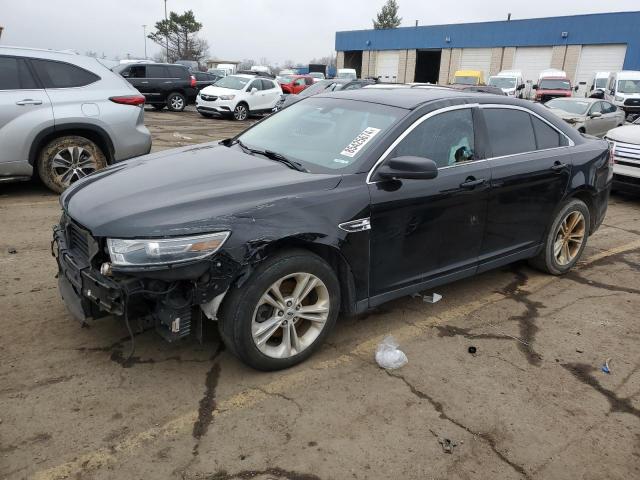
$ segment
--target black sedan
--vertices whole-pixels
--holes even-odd
[[[310,97],[263,120],[234,139],[166,151],[113,165],[74,184],[60,197],[64,215],[54,234],[60,292],[71,313],[82,321],[111,314],[122,318],[128,326],[133,318],[143,319],[171,342],[200,329],[201,321],[217,321],[221,335],[229,350],[256,369],[273,370],[291,366],[309,357],[327,336],[340,312],[354,315],[388,301],[524,259],[552,275],[564,274],[578,262],[587,241],[605,217],[613,169],[607,141],[583,136],[540,105],[505,97],[440,89],[397,89],[342,91]]]

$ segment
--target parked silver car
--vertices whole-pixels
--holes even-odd
[[[57,192],[61,192],[75,181],[111,163],[148,153],[151,147],[151,136],[144,124],[144,97],[124,79],[109,70],[94,58],[68,53],[13,47],[0,47],[0,182],[29,180],[36,171],[46,186]]]
[[[550,108],[553,112],[575,128],[581,132],[600,137],[604,136],[608,131],[625,123],[625,113],[613,104],[604,100],[589,98],[555,98],[545,103],[546,107]]]

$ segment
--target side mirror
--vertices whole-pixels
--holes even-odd
[[[532,89],[536,90],[538,89],[538,85],[536,84],[535,83],[532,87]]]
[[[600,112],[594,112],[590,114],[590,117],[593,118],[598,118],[602,116],[602,113]]]
[[[574,86],[573,90],[577,92],[579,89],[579,85],[575,85],[577,86]]]
[[[255,87],[253,87],[250,92],[252,94],[254,94],[259,90]]]
[[[377,174],[382,178],[387,180],[396,179],[432,179],[437,177],[438,173],[438,167],[434,161],[423,157],[407,156],[401,156],[390,159],[378,169]]]
[[[525,88],[525,84],[520,84],[519,86],[518,84],[517,90],[521,90]]]

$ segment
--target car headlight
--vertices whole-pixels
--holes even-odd
[[[614,99],[615,101],[620,102],[624,101],[624,97],[620,96],[615,96]]]
[[[219,232],[211,234],[163,239],[107,239],[107,245],[112,264],[116,266],[147,266],[162,265],[192,261],[206,257],[218,251],[230,235],[230,232]]]
[[[235,95],[221,95],[218,97],[222,100],[231,100],[235,98]]]

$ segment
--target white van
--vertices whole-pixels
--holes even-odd
[[[353,79],[353,80],[357,79],[357,73],[355,69],[347,68],[341,68],[343,69],[338,69],[337,72],[336,78],[345,79]]]
[[[219,70],[220,72],[224,72],[224,76],[233,75],[236,71],[236,65],[234,64],[229,64],[221,63],[216,66],[216,70]]]
[[[513,96],[519,98],[523,98],[524,96],[525,83],[523,77],[522,72],[518,70],[506,70],[500,72],[496,75],[489,78],[488,85],[501,88],[503,92],[509,96]]]
[[[624,110],[626,114],[635,113],[640,113],[640,71],[622,71],[610,74],[607,86],[605,92],[605,99],[613,103],[618,107]]]
[[[257,72],[271,74],[271,71],[269,67],[265,66],[258,65],[254,65],[249,69],[253,72]]]
[[[589,97],[598,91],[600,91],[604,94],[611,72],[596,72],[591,82],[589,87],[585,93],[585,97]]]

